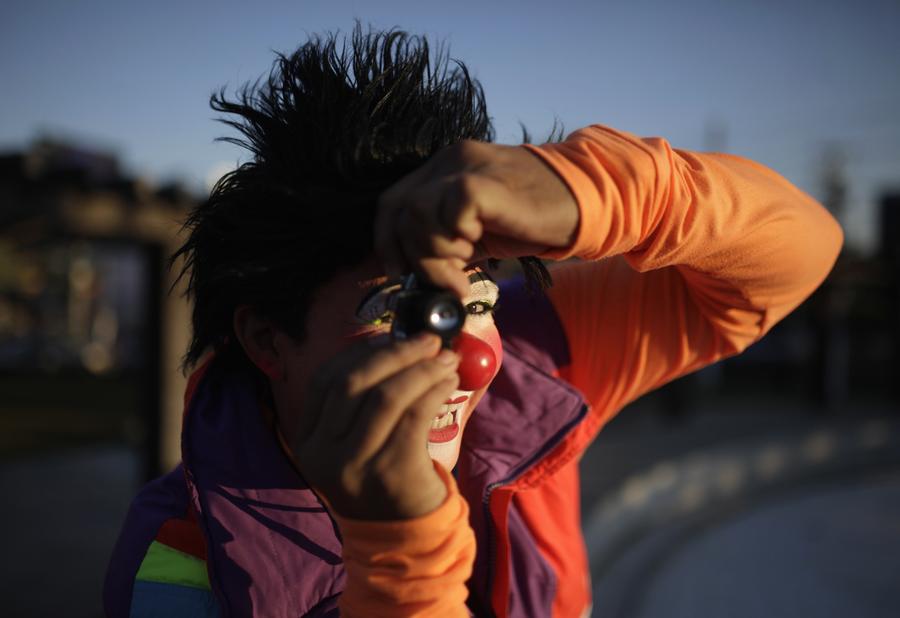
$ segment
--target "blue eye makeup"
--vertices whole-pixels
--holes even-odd
[[[491,314],[495,311],[496,305],[484,300],[479,300],[467,304],[466,306],[467,314],[471,316],[475,316],[479,317]]]
[[[368,291],[361,301],[355,313],[357,319],[364,324],[374,326],[390,325],[393,316],[389,308],[389,300],[392,293],[400,288],[396,280],[392,280],[377,286]],[[480,270],[469,274],[469,281],[473,288],[471,296],[476,298],[465,305],[467,314],[478,319],[491,315],[496,309],[497,286],[489,276]]]
[[[361,321],[366,324],[377,326],[391,323],[391,312],[388,308],[388,301],[393,290],[397,285],[394,283],[385,283],[368,292],[361,302],[356,311],[356,317]]]

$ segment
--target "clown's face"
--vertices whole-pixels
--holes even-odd
[[[285,386],[276,396],[277,414],[281,429],[291,443],[302,411],[301,405],[309,377],[316,368],[358,338],[380,335],[390,331],[391,323],[388,302],[391,293],[400,289],[400,283],[377,276],[378,270],[374,260],[368,260],[361,265],[342,272],[318,291],[308,313],[306,338],[292,353],[287,361]],[[464,432],[477,404],[496,375],[502,361],[502,349],[493,314],[500,293],[497,285],[478,269],[469,269],[470,292],[462,301],[468,313],[463,332],[487,345],[496,360],[494,373],[484,374],[476,380],[462,381],[458,390],[436,411],[426,447],[431,457],[449,470],[456,465]],[[467,361],[467,354],[461,352],[461,369]]]

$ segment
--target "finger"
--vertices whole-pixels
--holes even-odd
[[[459,222],[456,213],[460,212],[460,207],[454,207],[455,201],[459,199],[454,182],[446,181],[434,182],[419,192],[417,201],[410,208],[410,218],[419,229],[423,230],[427,233],[450,239],[459,239],[473,243],[477,238],[462,238],[459,229]],[[472,207],[473,213],[477,219],[477,208]]]
[[[423,258],[415,265],[414,270],[418,275],[434,286],[447,289],[460,299],[468,295],[470,291],[470,286],[467,276],[464,271],[467,262],[458,258]]]
[[[468,261],[474,250],[472,243],[447,229],[441,220],[438,210],[441,204],[443,183],[439,183],[418,192],[416,197],[417,201],[398,214],[395,229],[396,233],[395,240],[398,244],[404,263],[414,272],[418,263],[424,258],[457,258]]]
[[[434,420],[441,410],[444,403],[452,394],[459,384],[458,374],[454,374],[440,381],[427,390],[410,406],[398,421],[394,429],[385,441],[379,454],[386,455],[392,451],[388,458],[395,461],[405,451],[409,449],[421,449],[427,445],[429,431]]]
[[[480,209],[485,197],[484,192],[490,188],[490,184],[478,177],[471,175],[461,175],[447,181],[443,189],[441,205],[439,211],[441,218],[441,225],[455,235],[460,236],[472,242],[478,241],[483,233]]]
[[[396,223],[398,218],[404,209],[423,200],[420,196],[431,175],[434,163],[430,160],[395,183],[381,194],[378,199],[377,210],[374,228],[375,251],[389,276],[400,275],[410,271],[404,264],[397,237]]]
[[[475,246],[462,239],[451,241],[437,237],[429,237],[415,230],[414,224],[405,223],[406,231],[398,236],[403,252],[404,263],[408,270],[424,276],[426,280],[437,286],[457,290],[463,285],[462,294],[466,293],[468,288],[461,273],[465,264],[469,262]],[[458,243],[464,250],[448,249],[450,242]]]
[[[359,341],[336,355],[319,366],[311,376],[307,385],[300,414],[296,436],[298,440],[305,440],[316,433],[321,424],[321,419],[325,416],[325,407],[331,391],[339,380],[348,373],[349,369],[359,363],[376,350],[390,344],[391,340],[389,335],[380,335],[375,337],[369,337]]]
[[[449,379],[458,380],[456,373],[459,361],[459,356],[449,350],[444,350],[435,358],[415,364],[396,374],[369,391],[359,411],[349,435],[348,441],[361,459],[366,460],[378,452],[408,408],[439,383]],[[440,410],[439,404],[432,410],[435,416]]]
[[[323,409],[328,412],[321,417],[322,434],[334,438],[340,438],[346,434],[358,409],[369,390],[391,376],[429,358],[433,358],[440,350],[440,339],[435,335],[427,333],[407,341],[393,341],[360,356],[351,356],[347,362],[337,365],[335,369],[338,378],[334,380],[323,403]]]
[[[404,245],[406,262],[414,263],[424,257],[440,257],[444,258],[455,257],[465,260],[469,260],[474,249],[471,242],[448,229],[441,220],[437,208],[433,202],[420,202],[404,211],[403,216],[398,219],[398,235],[406,241]]]

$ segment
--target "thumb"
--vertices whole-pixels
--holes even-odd
[[[440,414],[442,406],[459,385],[459,376],[455,371],[452,375],[437,383],[408,408],[404,416],[397,425],[386,445],[388,449],[399,448],[409,448],[411,444],[418,448],[427,443],[430,429],[433,421]]]

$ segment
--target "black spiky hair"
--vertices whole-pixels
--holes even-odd
[[[372,231],[377,195],[443,148],[463,140],[493,141],[494,133],[480,83],[471,77],[463,62],[451,61],[441,47],[432,53],[425,38],[398,31],[365,31],[358,24],[349,38],[334,34],[315,36],[290,55],[279,54],[267,78],[244,85],[230,101],[222,89],[211,97],[211,108],[232,116],[222,119],[242,136],[219,138],[248,150],[252,158],[218,180],[209,197],[186,219],[187,240],[172,257],[172,264],[183,258],[179,277],[187,277],[189,298],[193,301],[193,333],[184,366],[193,365],[209,347],[220,350],[233,338],[232,318],[235,308],[247,304],[298,339],[303,339],[307,310],[315,290],[343,269],[356,265],[373,251]],[[545,284],[548,275],[537,258],[522,258],[527,275]]]

